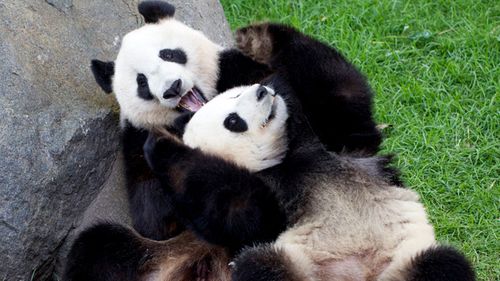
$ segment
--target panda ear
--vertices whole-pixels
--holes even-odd
[[[173,121],[173,123],[169,129],[170,133],[171,132],[180,138],[182,138],[183,135],[185,131],[185,128],[187,124],[195,113],[193,112],[187,112],[182,114]]]
[[[91,69],[95,79],[98,85],[108,94],[112,92],[112,78],[114,74],[114,62],[106,62],[98,60],[92,60],[91,63]]]
[[[139,13],[143,16],[146,23],[156,23],[165,18],[173,17],[175,13],[175,7],[168,3],[161,1],[142,1],[138,6]]]

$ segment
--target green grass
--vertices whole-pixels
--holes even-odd
[[[385,131],[387,138],[384,143],[384,151],[398,153],[398,166],[402,169],[407,184],[421,194],[440,241],[451,244],[462,250],[473,262],[480,280],[500,280],[500,111],[499,107],[500,89],[500,1],[446,1],[442,0],[408,1],[320,1],[314,0],[292,1],[222,0],[226,15],[233,29],[257,21],[271,20],[291,24],[306,33],[337,47],[366,74],[376,93],[375,107],[378,123],[391,125]]]

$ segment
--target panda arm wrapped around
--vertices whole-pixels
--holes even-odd
[[[382,137],[374,121],[372,111],[372,92],[364,76],[335,49],[286,25],[270,23],[265,23],[243,27],[236,32],[236,40],[238,48],[245,54],[262,63],[269,65],[273,71],[287,80],[301,102],[304,113],[307,117],[315,133],[328,149],[335,152],[347,152],[367,156],[375,154],[379,149]]]
[[[286,219],[271,189],[261,180],[248,171],[222,159],[205,154],[198,150],[190,148],[170,137],[165,137],[157,139],[151,133],[144,146],[146,159],[165,187],[167,192],[173,200],[177,215],[186,226],[194,231],[208,242],[224,246],[232,250],[237,250],[246,245],[256,242],[271,241],[285,228]]]

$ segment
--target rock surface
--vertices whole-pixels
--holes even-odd
[[[113,61],[118,50],[121,37],[127,32],[143,24],[142,17],[136,12],[138,1],[126,0],[43,0],[0,1],[0,123],[0,258],[0,280],[49,280],[53,278],[57,257],[66,251],[77,230],[93,222],[96,218],[109,219],[125,223],[129,221],[123,184],[121,157],[117,157],[118,145],[118,133],[117,106],[112,96],[106,96],[97,86],[89,70],[89,61],[94,58]],[[230,43],[230,33],[219,2],[215,0],[169,1],[177,7],[176,17],[190,25],[205,32],[211,39],[224,45]]]

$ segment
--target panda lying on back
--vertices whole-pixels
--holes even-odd
[[[450,248],[437,245],[423,207],[415,192],[394,186],[393,170],[386,168],[386,159],[377,157],[353,158],[328,152],[316,137],[302,111],[299,91],[290,82],[312,71],[306,67],[303,72],[287,69],[286,65],[301,56],[318,56],[313,47],[317,42],[288,27],[277,25],[259,25],[239,31],[240,46],[251,55],[269,62],[280,74],[274,75],[259,85],[235,88],[214,98],[191,118],[177,119],[176,130],[189,147],[169,137],[158,140],[151,136],[145,146],[146,157],[178,211],[177,217],[199,236],[211,243],[220,245],[236,255],[231,280],[437,280],[474,280],[474,274],[468,263],[461,254]],[[229,257],[226,252],[208,245],[191,244],[192,235],[186,232],[169,241],[156,242],[141,238],[132,232],[118,226],[103,224],[90,229],[78,238],[68,258],[67,280],[229,280],[229,271],[223,264]],[[178,268],[194,250],[206,253],[208,271],[202,266],[178,276]],[[265,48],[254,50],[244,47],[255,45],[258,41],[272,43]],[[324,61],[311,60],[308,67],[320,68]],[[273,242],[250,248],[257,242]],[[239,153],[245,153],[248,157],[242,158]]]
[[[246,51],[255,57],[261,57],[283,72],[258,85],[235,88],[215,98],[196,113],[186,125],[182,139],[187,146],[169,137],[164,137],[157,140],[151,134],[145,146],[145,156],[173,201],[178,214],[189,228],[209,242],[237,250],[246,246],[234,260],[233,280],[319,280],[360,281],[439,280],[474,280],[474,273],[466,259],[452,248],[438,245],[424,208],[416,192],[395,186],[388,181],[383,167],[376,157],[355,159],[328,152],[308,125],[295,95],[300,96],[294,86],[287,83],[301,78],[298,72],[283,65],[290,61],[290,55],[304,55],[304,48],[311,40],[287,26],[265,24],[250,27],[240,33],[240,42],[248,42]],[[278,239],[271,243],[252,246],[257,242],[271,241],[279,235]],[[321,62],[310,61],[310,67],[320,67]],[[247,157],[240,157],[242,149],[247,153]],[[281,163],[269,168],[268,163]],[[259,42],[270,42],[266,46]]]

